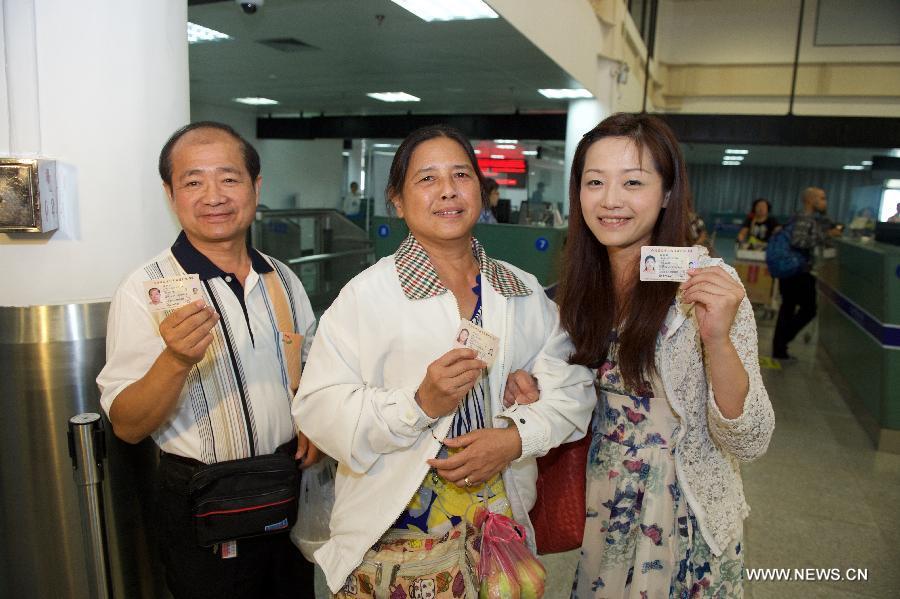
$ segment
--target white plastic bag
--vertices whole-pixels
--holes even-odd
[[[303,472],[300,489],[298,518],[290,533],[290,538],[308,561],[315,562],[313,553],[327,542],[330,536],[330,519],[335,497],[334,485],[337,462],[328,456],[324,456],[318,462]]]

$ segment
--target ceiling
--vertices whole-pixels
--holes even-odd
[[[255,15],[245,15],[233,0],[188,0],[190,21],[230,35],[233,40],[190,45],[191,100],[259,114],[318,116],[401,114],[510,114],[514,112],[566,112],[566,101],[544,99],[536,89],[582,86],[502,18],[481,20],[427,23],[388,0],[267,0]],[[841,169],[844,164],[858,164],[885,150],[854,148],[741,146],[750,150],[744,163],[759,166],[788,166]],[[714,144],[682,144],[689,164],[720,164],[726,146]],[[385,103],[366,97],[366,92],[403,91],[422,98],[417,103]],[[275,107],[250,107],[233,102],[233,97],[262,96],[280,101]],[[292,52],[284,52],[259,42],[287,38],[309,45]],[[547,142],[535,142],[527,147],[548,146]]]
[[[769,146],[759,146],[743,144],[735,144],[731,145],[684,143],[682,147],[686,162],[690,164],[721,164],[726,148],[749,150],[742,163],[750,166],[787,166],[807,168],[842,169],[844,165],[860,165],[863,160],[871,160],[873,155],[888,155],[891,151],[882,149],[817,147]]]
[[[235,97],[260,96],[280,101],[279,106],[246,109],[260,114],[349,115],[402,114],[411,111],[422,114],[509,113],[516,111],[566,111],[567,102],[546,99],[536,91],[540,88],[582,87],[502,18],[428,23],[387,0],[267,0],[255,15],[245,15],[234,1],[191,0],[188,13],[189,21],[230,35],[234,40],[191,44],[189,55],[192,101],[236,108],[242,106],[233,102]],[[386,103],[366,97],[367,92],[404,91],[422,99],[414,103]],[[259,41],[288,38],[310,45],[289,53],[263,45]]]

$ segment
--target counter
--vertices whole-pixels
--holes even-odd
[[[502,224],[475,224],[474,235],[482,244],[490,257],[503,260],[535,275],[545,288],[558,282],[561,256],[568,228],[558,228]],[[372,217],[371,233],[376,259],[392,254],[407,235],[408,229],[402,219],[388,217]]]
[[[835,239],[837,257],[822,263],[819,269],[819,327],[820,349],[826,353],[841,384],[848,391],[846,399],[880,450],[900,453],[900,247],[881,243],[865,243],[844,239]]]

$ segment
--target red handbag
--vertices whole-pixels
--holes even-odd
[[[590,429],[583,439],[554,448],[544,456],[537,459],[539,472],[536,485],[537,489],[536,502],[529,515],[534,529],[538,554],[558,553],[580,548],[582,544],[586,514],[585,496],[586,492],[586,470],[588,453],[591,441]]]

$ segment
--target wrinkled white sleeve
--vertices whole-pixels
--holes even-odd
[[[562,443],[581,439],[587,432],[596,400],[593,375],[589,369],[583,366],[569,364],[568,359],[575,350],[567,334],[560,326],[557,306],[540,290],[539,297],[530,300],[541,302],[540,317],[527,325],[543,328],[545,341],[525,367],[539,380],[540,400],[526,405],[514,404],[502,412],[498,417],[506,418],[516,425],[522,441],[522,454],[520,460],[541,456]]]
[[[111,302],[107,326],[106,349],[106,363],[96,379],[101,394],[100,401],[102,407],[108,416],[112,404],[120,392],[145,375],[164,348],[164,343],[158,332],[158,325],[145,305],[144,299],[135,293],[133,281],[127,280],[116,291]]]
[[[748,375],[749,387],[741,415],[733,419],[724,417],[716,404],[711,380],[707,369],[708,403],[707,401],[708,423],[711,436],[719,447],[741,461],[751,461],[763,455],[768,447],[774,428],[774,412],[762,380],[759,363],[757,332],[752,307],[748,298],[744,297],[740,305],[730,332],[730,338]],[[739,280],[738,275],[731,266],[721,265],[734,279]]]
[[[357,473],[365,473],[382,455],[412,446],[422,434],[429,435],[429,426],[438,420],[427,417],[413,397],[419,384],[403,388],[389,389],[374,387],[362,378],[360,364],[360,324],[364,319],[378,316],[360,313],[365,304],[358,301],[356,289],[348,285],[322,317],[307,360],[305,371],[292,408],[295,425],[320,449]]]

